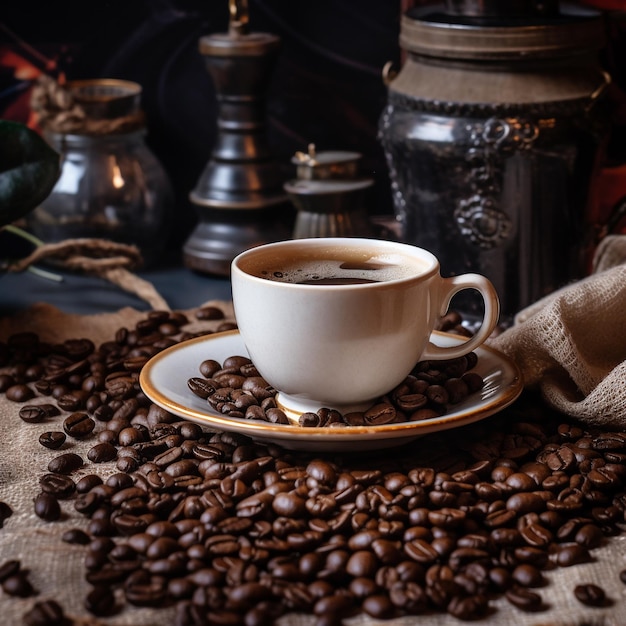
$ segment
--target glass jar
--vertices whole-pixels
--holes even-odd
[[[161,164],[145,142],[146,130],[139,109],[140,86],[126,81],[99,80],[69,83],[70,92],[83,108],[86,116],[80,124],[80,115],[69,128],[48,122],[43,124],[44,137],[61,156],[61,174],[49,197],[28,216],[27,223],[29,230],[46,243],[78,238],[99,238],[138,246],[146,266],[153,265],[166,246],[173,205],[173,193],[169,179]]]

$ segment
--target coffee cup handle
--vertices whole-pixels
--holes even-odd
[[[484,316],[479,330],[468,340],[456,346],[444,347],[438,346],[429,341],[422,355],[420,360],[433,359],[451,359],[461,357],[479,347],[491,334],[499,321],[500,307],[499,300],[493,284],[485,277],[479,274],[470,273],[448,278],[441,278],[441,286],[439,299],[440,305],[438,314],[442,316],[447,313],[451,299],[458,292],[467,289],[477,290],[482,296],[484,303]]]

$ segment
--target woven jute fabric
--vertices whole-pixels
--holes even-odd
[[[616,236],[608,240],[596,256],[596,272],[585,279],[565,287],[523,310],[516,317],[514,326],[489,343],[509,356],[522,368],[525,386],[538,388],[546,402],[557,410],[590,423],[608,426],[626,427],[626,265],[626,236]]]
[[[15,626],[23,623],[22,617],[35,601],[52,598],[60,603],[73,624],[81,626],[172,626],[175,610],[140,608],[127,605],[118,615],[104,619],[91,616],[83,604],[90,587],[85,580],[84,547],[67,544],[61,540],[62,533],[71,528],[87,528],[88,520],[74,510],[71,500],[62,501],[63,518],[56,522],[44,522],[34,514],[33,500],[40,490],[38,483],[54,453],[38,444],[38,434],[50,429],[50,424],[26,424],[18,416],[19,404],[0,398],[0,501],[9,503],[14,512],[0,531],[0,563],[17,558],[24,569],[30,570],[29,579],[37,592],[36,596],[25,598],[10,597],[0,591],[0,624]],[[623,626],[626,613],[626,587],[616,574],[626,562],[626,537],[619,536],[594,551],[594,562],[546,572],[546,588],[541,590],[549,604],[549,610],[536,614],[526,614],[514,608],[502,598],[492,602],[494,612],[478,622],[486,626],[501,626],[505,624],[524,626]],[[83,316],[66,314],[46,304],[40,304],[12,318],[0,319],[0,342],[14,332],[37,331],[45,341],[60,341],[71,338],[89,337],[96,343],[110,340],[120,327],[131,327],[146,314],[128,307],[115,313]],[[382,622],[362,616],[351,617],[344,622],[348,626],[371,626],[376,623],[391,626],[448,626],[459,621],[444,613],[397,618]],[[610,607],[596,608],[585,607],[574,599],[572,592],[575,585],[590,582],[601,585],[613,602]],[[84,474],[96,472],[104,478],[116,471],[114,463],[88,464],[73,476],[77,480]],[[281,617],[279,626],[314,626],[317,619],[310,615],[291,615]],[[73,440],[67,449],[84,457],[93,442]],[[213,329],[219,322],[193,322],[188,330]],[[230,303],[212,303],[226,311],[227,319],[233,314]],[[194,310],[185,313],[193,320]]]

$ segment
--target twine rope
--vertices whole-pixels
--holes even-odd
[[[12,263],[9,268],[12,272],[20,272],[35,264],[45,260],[52,260],[55,264],[68,270],[98,277],[107,280],[124,290],[137,296],[149,304],[155,310],[170,310],[169,306],[151,283],[131,271],[141,266],[142,258],[139,249],[135,246],[94,238],[77,238],[55,243],[45,243],[39,246],[29,255]]]
[[[38,78],[32,89],[30,103],[31,109],[42,129],[46,131],[62,134],[77,134],[98,136],[130,132],[145,127],[145,116],[141,110],[128,115],[107,119],[95,119],[87,115],[84,109],[76,100],[70,89],[49,76],[44,74]]]

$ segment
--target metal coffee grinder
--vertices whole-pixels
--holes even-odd
[[[388,101],[380,119],[379,131],[389,167],[395,212],[405,241],[429,249],[439,257],[444,275],[475,271],[489,277],[500,295],[504,320],[511,320],[517,311],[585,273],[586,209],[594,173],[608,128],[604,94],[609,80],[599,61],[604,41],[604,23],[600,12],[552,0],[448,0],[439,4],[411,8],[402,16],[399,43],[407,58],[397,75],[388,77]],[[477,313],[480,302],[464,302],[454,306],[465,313]]]
[[[335,150],[329,151],[317,151],[314,144],[310,144],[306,153],[298,151],[291,160],[296,167],[296,178],[285,183],[284,187],[297,210],[293,232],[293,238],[298,239],[310,237],[364,237],[373,236],[374,230],[366,209],[364,196],[373,185],[373,179],[363,177],[359,175],[359,163],[362,155],[356,152]]]
[[[205,36],[200,39],[199,48],[216,89],[218,106],[217,137],[209,160],[189,198],[197,210],[199,221],[183,247],[183,261],[188,268],[210,274],[229,275],[231,260],[240,252],[252,246],[290,237],[293,225],[293,209],[283,188],[285,176],[271,154],[267,139],[265,116],[265,94],[280,44],[279,37],[267,33],[249,32],[247,0],[229,0],[230,20],[228,32]]]

